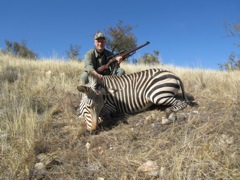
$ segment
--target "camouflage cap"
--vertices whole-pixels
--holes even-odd
[[[105,39],[104,33],[103,35],[101,32],[100,32],[96,33],[96,35],[94,37],[95,40],[99,38],[104,38]]]

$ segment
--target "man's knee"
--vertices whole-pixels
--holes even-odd
[[[84,85],[88,83],[89,82],[88,79],[88,73],[85,71],[84,71],[81,76],[81,84]]]
[[[125,70],[121,68],[120,67],[117,71],[117,76],[125,75]]]

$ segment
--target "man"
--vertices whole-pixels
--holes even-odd
[[[106,40],[105,35],[99,32],[94,37],[94,43],[95,47],[96,48],[92,49],[86,53],[84,63],[84,71],[81,76],[82,83],[83,85],[88,83],[88,75],[90,72],[100,79],[101,81],[104,75],[110,75],[111,72],[113,67],[110,65],[109,69],[106,70],[100,74],[95,70],[101,66],[108,63],[110,59],[107,58],[113,56],[113,53],[105,48]],[[122,68],[118,68],[116,72],[116,75],[120,76],[125,74],[125,72]],[[118,61],[118,65],[119,64],[122,62],[122,56],[118,56],[114,58]]]

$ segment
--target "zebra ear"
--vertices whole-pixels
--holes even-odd
[[[83,93],[87,94],[89,87],[85,86],[77,86],[78,91]]]

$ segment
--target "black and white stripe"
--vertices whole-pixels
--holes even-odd
[[[108,91],[113,89],[115,92],[107,95],[103,95],[104,105],[99,112],[98,116],[107,116],[111,114],[121,113],[130,114],[137,113],[145,110],[152,106],[153,104],[161,106],[169,106],[166,112],[167,119],[172,112],[176,112],[187,107],[188,102],[181,79],[171,72],[165,70],[157,69],[150,69],[122,76],[104,76],[102,84],[100,86],[104,88]],[[81,110],[79,111],[83,113],[86,120],[89,124],[90,121],[87,114],[90,112],[88,103],[96,104],[100,102],[98,102],[88,95],[88,102],[84,101],[81,101],[80,106]],[[175,98],[176,93],[181,89],[184,101],[179,100]],[[90,129],[90,126],[87,128]]]

